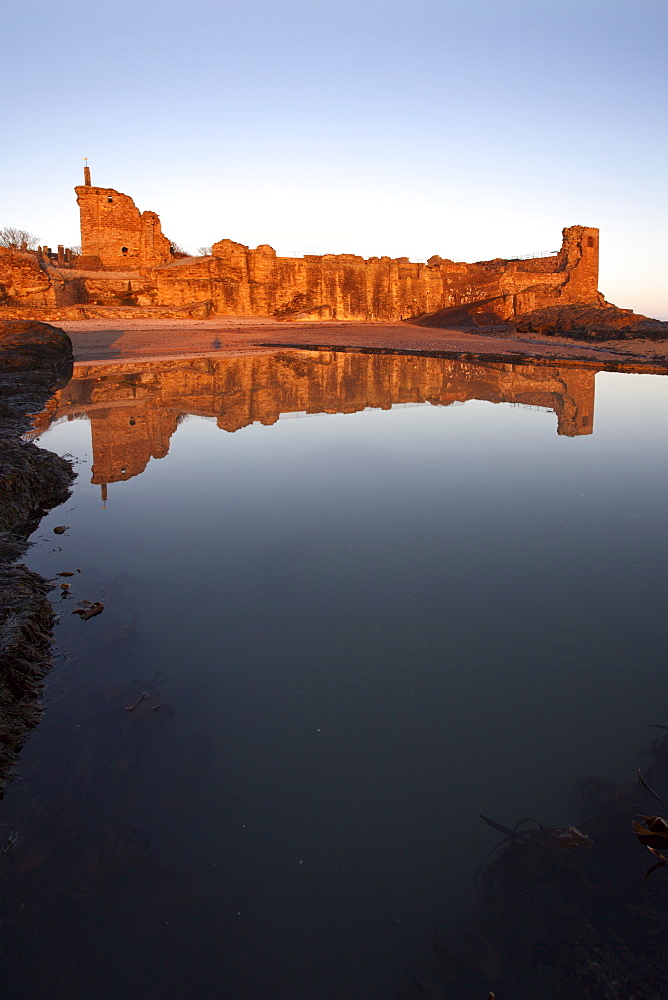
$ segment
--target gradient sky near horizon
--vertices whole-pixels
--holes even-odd
[[[113,4],[27,0],[3,10],[5,87],[0,224],[27,228],[50,246],[79,244],[78,213],[72,189],[82,178],[83,157],[88,156],[94,184],[130,193],[140,208],[158,211],[167,236],[192,252],[225,236],[250,246],[268,242],[280,253],[348,252],[425,259],[433,254],[468,261],[558,249],[563,225],[582,224],[601,228],[601,291],[615,304],[668,320],[667,60],[668,4],[662,0],[469,0],[465,3],[448,0],[310,0],[189,0],[118,0]]]

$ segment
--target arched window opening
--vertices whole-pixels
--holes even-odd
[[[588,248],[592,248],[596,245],[595,244],[594,238],[590,236],[589,238],[588,236],[587,244]]]
[[[122,247],[121,250],[122,255],[127,255],[128,251],[128,248],[126,247]]]
[[[113,201],[113,198],[110,196],[107,197],[107,202],[110,203],[114,202]]]

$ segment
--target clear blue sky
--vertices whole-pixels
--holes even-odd
[[[667,69],[668,5],[665,0],[403,0],[307,0],[180,0],[118,0],[113,4],[27,0],[3,10],[4,54],[3,148],[0,223],[30,229],[48,244],[78,244],[78,213],[71,188],[81,181],[83,157],[88,155],[94,183],[131,194],[140,208],[159,212],[167,235],[191,251],[227,236],[250,246],[268,242],[280,252],[350,252],[475,260],[558,248],[564,225],[581,224],[601,227],[601,291],[616,304],[668,319]]]

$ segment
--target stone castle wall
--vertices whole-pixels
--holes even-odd
[[[85,170],[85,184],[75,187],[81,222],[82,255],[55,268],[51,259],[15,251],[12,261],[0,255],[0,300],[6,306],[72,309],[88,304],[98,308],[148,308],[198,311],[197,315],[277,316],[281,318],[374,321],[396,321],[428,316],[453,307],[484,303],[492,316],[504,320],[546,306],[580,303],[598,304],[598,229],[574,225],[563,230],[562,247],[556,255],[526,260],[499,259],[474,263],[457,262],[434,255],[427,263],[410,262],[408,258],[374,257],[367,259],[351,254],[279,257],[271,246],[262,245],[252,249],[226,238],[215,244],[209,256],[191,258],[173,250],[154,211],[140,212],[132,198],[113,189],[91,186],[89,168]]]
[[[50,279],[37,254],[29,251],[18,251],[0,247],[0,305],[18,304],[30,307],[46,307],[55,306],[56,302],[55,292]]]
[[[261,246],[253,250],[227,239],[213,245],[211,257],[183,259],[155,270],[157,302],[175,307],[208,299],[217,315],[271,315],[306,318],[397,321],[431,313],[450,307],[494,300],[494,310],[501,319],[551,303],[598,302],[598,230],[577,225],[564,230],[562,248],[557,256],[524,261],[498,260],[468,264],[432,257],[428,263],[412,263],[406,258],[364,258],[353,255],[332,255],[280,258],[270,246]]]

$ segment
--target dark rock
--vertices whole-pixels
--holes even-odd
[[[74,474],[69,462],[21,438],[31,426],[31,415],[40,411],[54,390],[67,382],[72,372],[72,349],[69,337],[61,330],[34,321],[0,322],[0,535],[0,795],[11,774],[16,754],[28,732],[39,721],[41,684],[51,664],[51,634],[53,614],[47,595],[52,585],[18,562],[25,550],[28,536],[34,531],[44,513],[67,499]]]
[[[630,310],[622,309],[608,303],[599,306],[579,304],[547,307],[516,316],[511,322],[518,333],[531,333],[547,336],[564,336],[579,340],[600,341],[631,339],[660,340],[668,339],[668,323],[646,317]]]

